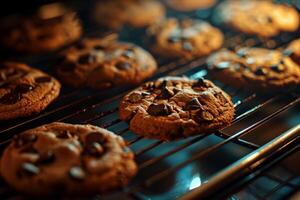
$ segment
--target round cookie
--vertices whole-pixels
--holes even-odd
[[[207,8],[213,6],[216,2],[216,0],[167,0],[166,3],[173,9],[180,11],[191,11],[203,8]]]
[[[223,35],[220,30],[212,26],[208,23],[203,21],[192,19],[188,19],[178,20],[174,18],[170,18],[165,20],[160,23],[153,26],[148,29],[148,33],[153,41],[151,41],[152,45],[153,51],[158,54],[167,57],[176,57],[190,59],[195,57],[199,57],[207,55],[213,51],[218,49],[222,46],[223,40]]]
[[[137,84],[141,82],[145,79],[153,75],[156,70],[157,66],[156,62],[150,54],[141,48],[133,44],[119,42],[112,40],[109,38],[100,39],[92,38],[87,38],[78,44],[69,48],[63,53],[61,62],[58,68],[57,73],[61,80],[73,86],[77,87],[86,86],[94,88],[107,88],[116,85]]]
[[[120,104],[120,119],[130,121],[130,130],[137,134],[145,137],[154,138],[162,140],[171,140],[199,134],[210,133],[229,125],[233,119],[235,110],[233,104],[229,95],[216,86],[210,81],[202,79],[196,80],[180,77],[165,77],[153,82],[146,83],[137,89],[131,92],[124,97]]]
[[[80,22],[76,15],[73,11],[66,9],[62,4],[56,3],[54,4],[46,5],[41,7],[34,15],[30,16],[21,16],[9,17],[1,23],[1,34],[0,41],[2,45],[10,49],[21,52],[32,53],[40,53],[52,51],[71,43],[78,39],[81,35],[82,30]]]
[[[226,1],[220,4],[216,12],[220,19],[225,23],[242,32],[249,34],[256,35],[264,37],[271,37],[277,35],[281,32],[292,32],[297,30],[299,26],[299,16],[298,12],[294,8],[287,5],[273,3],[272,1],[250,0],[252,1],[245,0],[240,1]]]
[[[32,115],[32,114],[41,112],[43,110],[52,102],[57,98],[60,92],[61,85],[57,80],[50,76],[36,69],[31,68],[24,64],[18,63],[2,63],[0,66],[0,120],[5,120]]]
[[[300,85],[300,68],[293,62],[289,56],[287,56],[278,50],[272,50],[260,48],[242,48],[235,52],[228,50],[222,50],[210,56],[207,61],[208,68],[210,69],[214,77],[229,85],[239,88],[243,87],[243,88],[255,90],[262,92],[270,92],[285,89],[289,89]]]
[[[143,27],[148,26],[161,20],[165,15],[165,9],[163,5],[159,1],[153,0],[106,0],[100,1],[95,5],[94,11],[92,15],[93,20],[97,23],[104,26],[115,29],[120,28],[125,24],[134,27]]]
[[[134,161],[134,155],[127,147],[125,142],[122,138],[107,130],[91,125],[74,125],[62,123],[51,123],[24,132],[16,136],[4,152],[1,159],[0,170],[5,181],[19,192],[37,196],[42,195],[88,195],[100,193],[125,186],[129,181],[137,172],[137,167]]]

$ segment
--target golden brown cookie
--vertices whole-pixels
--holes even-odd
[[[51,195],[55,196],[64,195],[88,195],[101,193],[127,185],[128,181],[137,173],[137,167],[134,161],[134,155],[127,147],[123,139],[115,134],[104,129],[89,125],[74,125],[62,123],[51,123],[24,132],[17,135],[5,150],[1,159],[0,170],[5,181],[17,191],[31,195]]]
[[[47,5],[41,7],[34,15],[30,16],[22,16],[8,17],[2,24],[0,29],[1,33],[0,41],[2,45],[10,49],[21,52],[32,53],[40,53],[52,51],[71,43],[78,39],[81,35],[82,30],[80,22],[76,15],[73,11],[69,10],[59,3]]]
[[[62,60],[57,70],[57,73],[61,80],[75,87],[88,86],[94,88],[105,88],[117,85],[124,85],[137,84],[141,82],[145,79],[152,76],[156,70],[157,66],[156,62],[152,56],[148,52],[133,44],[120,42],[106,38],[102,39],[92,38],[86,38],[78,44],[67,49],[62,55]]]
[[[300,82],[300,69],[297,64],[294,63],[290,57],[277,50],[272,50],[260,48],[242,48],[235,52],[228,50],[222,50],[210,56],[207,61],[208,68],[210,69],[212,75],[223,82],[235,87],[253,90],[260,92],[269,92],[281,90],[287,90],[299,86]]]
[[[120,28],[125,24],[134,27],[143,27],[148,26],[162,19],[165,15],[165,10],[163,6],[159,1],[153,0],[104,0],[96,3],[92,17],[95,22],[101,25],[115,29]]]
[[[207,8],[213,6],[216,2],[216,0],[167,0],[166,3],[173,9],[181,11],[190,11],[199,9],[203,8]]]
[[[158,54],[162,56],[169,57],[183,57],[189,59],[202,56],[207,55],[213,51],[218,49],[222,46],[223,40],[223,36],[222,32],[218,29],[212,26],[208,23],[203,21],[192,19],[188,19],[178,20],[174,18],[170,18],[163,21],[149,28],[148,31],[149,36],[151,39],[151,43],[153,51]]]
[[[216,86],[210,81],[202,79],[196,80],[192,80],[187,78],[177,77],[165,77],[153,82],[144,83],[142,86],[126,95],[121,102],[119,107],[120,113],[120,119],[129,121],[130,130],[137,134],[145,137],[154,138],[162,140],[171,140],[201,134],[210,133],[229,125],[233,119],[235,110],[233,104],[229,95]]]
[[[59,96],[61,84],[57,80],[50,76],[36,69],[31,68],[25,64],[17,63],[2,63],[0,66],[0,120],[5,120],[32,115],[32,114],[41,112],[43,110],[52,102]]]
[[[264,37],[271,37],[277,35],[281,32],[292,32],[297,30],[299,26],[299,15],[296,9],[287,5],[274,3],[271,1],[253,0],[231,1],[229,0],[222,3],[218,6],[217,13],[223,22],[244,33],[256,35]]]

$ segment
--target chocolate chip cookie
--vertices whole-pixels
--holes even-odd
[[[235,87],[255,90],[259,92],[271,92],[285,89],[286,90],[299,86],[300,80],[300,69],[297,64],[295,64],[289,56],[278,50],[272,50],[260,48],[241,48],[235,52],[228,50],[222,50],[210,56],[207,61],[208,68],[211,70],[212,75],[223,82]]]
[[[220,19],[225,23],[242,32],[253,35],[256,35],[264,37],[271,37],[277,35],[281,32],[292,32],[297,30],[299,26],[299,15],[297,11],[293,8],[287,5],[273,3],[272,1],[250,0],[252,1],[245,0],[240,1],[226,1],[220,4],[217,10],[217,15],[218,13]]]
[[[0,34],[1,34],[0,41],[2,45],[10,49],[21,52],[32,53],[40,53],[52,51],[71,43],[78,39],[80,36],[82,31],[80,22],[76,15],[73,11],[69,10],[60,4],[56,3],[54,4],[46,5],[41,7],[36,13],[31,16],[19,16],[9,17],[1,23]]]
[[[149,77],[156,71],[157,65],[153,57],[147,52],[141,48],[133,44],[120,42],[106,38],[102,39],[88,38],[66,50],[62,55],[62,60],[58,68],[57,72],[62,81],[66,82],[66,83],[76,87],[87,86],[94,88],[107,88],[116,85],[137,84]]]
[[[207,8],[213,6],[216,2],[216,0],[167,0],[166,3],[173,9],[181,11],[190,11],[199,9],[203,8]]]
[[[56,99],[60,92],[61,85],[57,80],[50,76],[36,69],[31,68],[25,64],[17,63],[2,63],[0,66],[0,120],[5,120],[32,115],[32,114],[41,112],[43,110],[52,102]]]
[[[115,29],[121,28],[125,24],[134,27],[145,27],[150,25],[162,19],[165,15],[165,9],[163,5],[159,1],[153,0],[104,0],[98,2],[95,6],[94,11],[92,17],[95,22],[103,26]]]
[[[146,83],[137,89],[131,92],[124,97],[120,104],[120,119],[130,121],[130,130],[139,135],[162,140],[171,140],[199,134],[210,133],[229,125],[233,119],[235,110],[233,104],[229,95],[213,84],[211,81],[202,79],[196,80],[180,77],[165,77],[153,82]]]
[[[129,181],[137,172],[137,167],[134,161],[134,156],[122,138],[107,130],[90,125],[74,125],[62,123],[52,123],[29,130],[17,135],[5,150],[1,159],[0,170],[6,182],[18,191],[24,193],[32,195],[89,195],[103,192],[120,187],[125,186]]]
[[[213,51],[218,49],[222,46],[223,40],[223,35],[220,30],[212,26],[206,22],[194,19],[188,19],[178,20],[174,18],[170,18],[165,20],[160,23],[150,27],[148,30],[148,33],[151,39],[152,48],[154,52],[160,55],[167,57],[183,57],[189,59],[202,56],[207,55]]]

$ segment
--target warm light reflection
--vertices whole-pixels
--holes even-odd
[[[193,177],[189,187],[190,191],[191,190],[200,186],[201,184],[201,180],[199,175],[197,175]]]

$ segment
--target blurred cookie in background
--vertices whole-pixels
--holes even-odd
[[[167,5],[173,9],[175,10],[182,11],[191,11],[199,9],[207,8],[213,6],[216,2],[216,0],[166,0]]]
[[[208,23],[204,21],[193,19],[183,19],[181,20],[173,18],[169,18],[161,22],[150,27],[147,31],[150,38],[153,51],[159,55],[166,57],[174,57],[181,58],[190,59],[207,55],[215,50],[219,49],[223,43],[223,35],[221,31]]]
[[[145,27],[151,25],[164,18],[165,14],[165,9],[163,5],[159,1],[153,0],[104,0],[96,2],[94,10],[92,16],[92,20],[98,24],[109,28],[116,29],[121,28],[124,24],[134,27]]]
[[[219,51],[213,54],[208,58],[207,63],[208,67],[211,71],[212,76],[226,84],[239,88],[244,88],[247,90],[253,90],[259,92],[268,92],[287,91],[296,87],[299,87],[300,83],[300,68],[287,56],[281,51],[261,48],[252,48],[242,48],[236,51],[232,51],[225,49]]]
[[[75,12],[60,3],[55,3],[51,4],[47,4],[42,6],[32,14],[9,16],[1,21],[0,34],[0,41],[3,46],[15,51],[27,53],[42,53],[56,50],[77,40],[81,36],[82,30],[80,21],[77,17]]]
[[[240,1],[226,1],[220,4],[217,8],[216,13],[221,21],[244,33],[255,35],[263,37],[270,37],[278,35],[281,32],[292,32],[297,30],[299,26],[299,15],[296,9],[290,6],[283,4],[277,4],[270,1],[263,1],[255,0],[249,1],[244,0]]]
[[[61,80],[66,83],[75,87],[80,87],[87,86],[93,88],[106,88],[118,85],[128,85],[137,84],[150,77],[154,74],[157,68],[156,60],[145,50],[133,44],[129,43],[119,42],[116,38],[110,37],[106,37],[104,38],[87,38],[75,45],[67,49],[63,52],[61,61],[58,65],[57,73]]]

